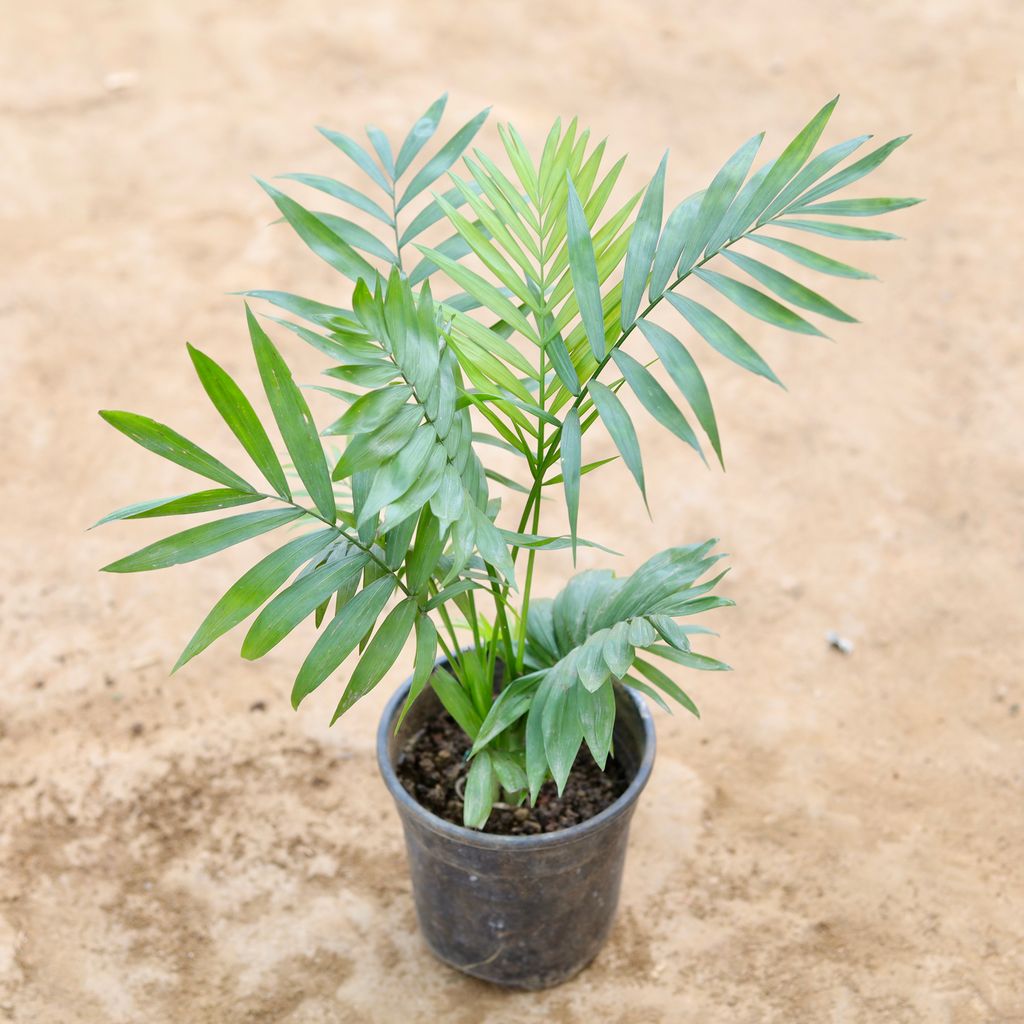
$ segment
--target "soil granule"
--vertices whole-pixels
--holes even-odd
[[[621,765],[611,757],[602,772],[584,744],[578,755],[561,797],[552,781],[544,783],[534,807],[514,807],[498,804],[492,812],[484,829],[488,833],[508,835],[531,835],[562,830],[585,821],[604,810],[626,790],[629,781]],[[471,745],[470,739],[447,712],[443,712],[408,738],[399,755],[395,769],[404,788],[423,807],[445,820],[462,825],[463,801],[460,795],[469,766],[465,756]]]

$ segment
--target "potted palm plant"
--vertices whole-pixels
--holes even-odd
[[[412,643],[412,674],[386,706],[378,737],[379,764],[403,821],[420,924],[434,952],[463,971],[508,985],[537,988],[569,978],[596,954],[614,917],[630,815],[652,768],[655,735],[643,697],[698,713],[675,670],[720,671],[728,666],[692,650],[701,613],[727,605],[713,539],[659,552],[628,576],[599,569],[576,574],[553,599],[534,595],[535,561],[551,550],[596,545],[576,532],[583,478],[612,459],[586,459],[583,438],[593,426],[606,430],[646,501],[644,462],[624,393],[706,462],[723,459],[716,414],[691,348],[704,344],[744,369],[779,384],[768,364],[711,303],[800,334],[821,335],[808,315],[842,323],[854,318],[789,274],[787,265],[841,279],[871,276],[793,239],[793,235],[858,241],[897,237],[850,220],[910,206],[916,199],[834,197],[879,166],[905,139],[900,137],[851,160],[868,135],[814,151],[836,103],[827,103],[777,156],[756,166],[763,135],[745,141],[706,186],[667,208],[664,158],[645,189],[612,203],[622,165],[576,124],[556,121],[536,157],[512,125],[499,126],[498,158],[470,146],[488,114],[482,111],[424,159],[446,105],[441,96],[394,149],[379,129],[367,128],[368,146],[333,130],[322,133],[362,174],[361,185],[309,173],[284,176],[334,204],[334,213],[311,207],[261,181],[280,214],[311,250],[353,284],[344,307],[278,291],[247,292],[264,317],[245,307],[249,335],[271,415],[263,418],[231,377],[209,355],[188,347],[200,383],[253,465],[240,473],[164,424],[134,413],[106,411],[100,415],[133,440],[217,486],[121,508],[100,522],[260,506],[187,528],[104,567],[108,572],[136,572],[190,562],[270,531],[287,532],[210,610],[179,657],[175,670],[252,615],[241,656],[259,659],[308,618],[319,631],[292,684],[293,706],[325,683],[339,690],[333,722],[373,689]],[[269,321],[326,356],[335,416],[320,429],[266,325]],[[545,532],[542,497],[561,493],[555,530]],[[671,327],[651,318],[662,308],[679,316]]]

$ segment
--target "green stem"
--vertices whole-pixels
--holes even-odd
[[[392,225],[394,233],[396,262],[397,269],[402,273],[403,269],[398,221],[397,196],[396,183],[392,178]]]
[[[402,581],[398,573],[394,570],[369,547],[361,542],[359,538],[350,534],[345,528],[329,521],[317,511],[309,509],[279,495],[260,493],[259,497],[281,502],[299,510],[310,516],[319,520],[340,534],[351,544],[365,553],[382,569],[388,574],[393,576],[399,588],[408,596],[412,596],[411,592]]]
[[[521,674],[525,657],[526,633],[536,554],[536,550],[530,549],[527,556],[527,565],[522,598],[522,608],[518,627],[515,674]],[[539,357],[538,405],[543,409],[546,401],[546,386],[545,347],[549,339],[544,325],[550,316],[545,302],[544,316],[537,318],[541,342]],[[531,466],[534,476],[533,488],[536,489],[545,471],[543,467],[545,423],[541,419],[539,426],[536,460]],[[539,279],[539,288],[543,296],[545,287],[545,250],[541,239],[541,265]],[[538,499],[533,508],[531,532],[537,534],[539,529],[540,505]],[[513,561],[518,552],[512,553]],[[519,532],[524,532],[521,526]]]
[[[702,266],[724,249],[729,247],[752,232],[748,231],[736,238],[728,241],[714,253],[708,255],[678,277],[670,284],[637,315],[600,361],[588,380],[582,386],[580,392],[574,399],[571,408],[578,409],[587,396],[590,381],[595,380],[613,356],[614,351],[620,347],[631,334],[640,320],[646,317],[668,293],[676,288],[697,269]],[[557,458],[556,454],[562,431],[560,424],[552,434],[542,461],[541,471],[534,479],[534,483],[527,498],[518,530],[524,532],[534,507],[539,505],[540,495],[544,475]],[[511,555],[514,564],[519,548],[512,548]]]

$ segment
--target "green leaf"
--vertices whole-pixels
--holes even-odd
[[[473,252],[501,284],[522,302],[539,312],[539,301],[532,295],[528,286],[483,230],[438,196],[436,201],[441,207],[448,219]]]
[[[789,144],[779,157],[775,160],[759,185],[750,195],[741,209],[737,210],[732,222],[739,228],[752,222],[764,212],[785,186],[803,166],[812,152],[825,127],[838,100],[838,96],[822,107]]]
[[[781,382],[760,356],[752,349],[736,331],[710,310],[696,302],[685,297],[669,292],[667,297],[670,302],[708,343],[727,358],[753,373],[763,376],[782,387]]]
[[[600,628],[639,616],[661,611],[663,605],[696,596],[697,589],[690,585],[722,556],[706,557],[716,541],[711,540],[698,545],[672,548],[655,555],[618,586],[608,600],[600,606],[590,619],[592,628]],[[631,626],[626,638],[632,646],[636,646],[636,637]],[[641,629],[639,636],[649,635],[649,630]],[[706,589],[718,582],[714,580]]]
[[[101,410],[99,414],[104,420],[135,442],[168,460],[234,490],[253,492],[254,488],[217,459],[172,429],[147,417],[123,411]]]
[[[244,513],[191,528],[149,545],[132,554],[103,567],[101,571],[122,573],[152,570],[197,560],[293,521],[304,513],[299,509],[286,509]]]
[[[580,683],[588,693],[592,693],[599,689],[610,677],[610,670],[603,656],[603,648],[605,636],[600,635],[600,631],[595,634],[591,634],[579,648],[575,667]],[[585,626],[589,629],[589,621]]]
[[[694,272],[701,279],[749,314],[770,324],[799,333],[818,336],[824,336],[819,329],[786,307],[759,291],[743,283],[714,271],[701,269]]]
[[[397,733],[409,711],[425,687],[433,670],[437,654],[437,630],[428,615],[422,614],[416,618],[416,649],[412,682],[395,727]]]
[[[315,611],[320,604],[358,575],[369,561],[363,553],[348,554],[346,548],[341,548],[338,557],[333,551],[324,564],[313,563],[263,609],[250,628],[242,644],[241,655],[248,660],[256,660],[270,651],[301,622]]]
[[[389,569],[397,573],[405,561],[412,556],[410,547],[416,527],[417,519],[413,517],[405,520],[400,524],[386,524],[380,532],[387,534],[385,542],[385,562]],[[379,574],[378,569],[372,570]]]
[[[663,615],[652,615],[647,617],[664,641],[678,650],[689,651],[690,647],[688,636],[693,631],[706,632],[702,627],[684,627],[675,622],[671,617]]]
[[[656,420],[682,440],[691,446],[706,463],[699,441],[682,413],[654,377],[644,366],[620,349],[613,351],[613,358],[617,366],[643,406]]]
[[[225,633],[241,622],[271,597],[301,565],[322,552],[337,536],[335,530],[323,529],[294,539],[261,560],[234,583],[208,613],[183,651],[171,672],[176,671]]]
[[[635,480],[640,490],[646,506],[647,501],[642,461],[638,439],[632,421],[618,397],[606,386],[593,379],[589,385],[589,391],[603,423]]]
[[[540,260],[540,249],[534,237],[532,226],[536,222],[522,198],[504,178],[510,194],[506,194],[496,175],[487,173],[475,160],[465,156],[464,162],[473,178],[473,182],[463,182],[455,178],[457,186],[490,233],[500,240],[509,253],[530,277],[535,277],[530,256],[535,260]]]
[[[540,224],[532,206],[522,192],[486,153],[475,147],[474,157],[485,170],[481,169],[467,157],[464,161],[477,182],[497,209],[509,208],[524,221],[529,230],[535,233],[540,232]]]
[[[431,510],[438,520],[438,527],[441,534],[445,534],[450,526],[463,512],[467,497],[465,487],[454,466],[449,463],[443,466],[443,474],[436,490],[430,497]],[[515,482],[492,471],[487,471],[488,478],[495,479],[513,489],[525,489]]]
[[[605,339],[604,316],[593,242],[583,207],[571,179],[568,183],[567,218],[567,234],[570,271],[582,321],[595,359],[602,360],[605,354]]]
[[[474,506],[468,506],[476,546],[485,562],[491,565],[516,589],[515,582],[514,567],[504,540],[501,534],[484,512]]]
[[[401,371],[392,363],[382,359],[379,363],[332,367],[324,372],[329,376],[342,380],[354,386],[368,388],[379,388],[390,382],[401,375]]]
[[[271,316],[267,318],[293,332],[302,340],[335,361],[361,363],[367,361],[371,356],[363,350],[363,344],[356,346],[352,339],[336,340],[343,338],[340,333],[331,338],[281,317]],[[364,343],[367,348],[373,348],[369,342]],[[374,350],[379,357],[379,350]]]
[[[189,494],[135,503],[112,512],[97,521],[90,529],[112,521],[192,514],[223,509],[265,500],[263,495],[225,488],[208,490]]]
[[[734,602],[730,599],[718,597],[706,597],[696,600],[683,602],[666,610],[666,614],[681,616],[687,616],[699,614],[703,612],[715,609],[734,606]]]
[[[572,546],[572,539],[569,535],[559,536],[552,536],[524,533],[502,529],[500,533],[507,543],[514,546],[530,549],[547,551],[562,550]],[[597,549],[621,557],[621,553],[598,543],[578,536],[576,542],[579,547],[587,547]]]
[[[803,204],[793,208],[793,212],[805,214],[858,217],[873,216],[904,209],[922,202],[920,198],[899,197],[901,198],[869,198],[840,200],[827,203]]]
[[[643,681],[633,676],[627,675],[623,677],[623,682],[630,688],[642,693],[651,699],[661,708],[666,712],[671,715],[672,711],[661,695],[652,687]]]
[[[523,140],[512,124],[504,125],[498,124],[498,131],[510,163],[515,171],[525,191],[536,208],[540,206],[539,186],[535,169]]]
[[[484,589],[482,585],[471,580],[463,579],[457,583],[445,588],[431,598],[424,606],[425,611],[433,610],[452,599],[471,590]]]
[[[854,163],[840,170],[824,181],[809,190],[799,199],[802,204],[812,203],[858,180],[875,169],[894,151],[911,137],[907,135],[893,139]]]
[[[323,431],[323,435],[347,435],[372,432],[388,422],[407,401],[412,394],[412,389],[408,384],[384,387],[363,395],[355,401],[341,417]]]
[[[875,280],[876,276],[788,241],[758,234],[748,236],[750,240],[788,257],[803,266],[836,277],[864,280]]]
[[[431,425],[424,424],[419,427],[397,455],[385,462],[374,475],[368,494],[358,510],[357,521],[361,524],[407,493],[420,476],[436,446],[436,436]]]
[[[498,203],[497,209],[480,196],[481,189],[478,184],[464,181],[454,174],[449,175],[476,216],[477,222],[473,227],[494,247],[503,251],[502,259],[507,263],[509,259],[521,269],[526,279],[533,280],[538,276],[535,259],[539,259],[539,250],[536,243],[515,212],[504,200],[500,193],[491,189]],[[466,157],[466,164],[470,171],[479,170],[470,159]],[[534,258],[527,254],[517,237],[523,239]],[[523,298],[532,304],[532,296],[526,291]]]
[[[584,738],[591,753],[600,768],[604,770],[611,747],[616,710],[613,683],[609,677],[597,689],[592,691],[588,688],[580,688],[576,689],[578,714]]]
[[[673,647],[657,645],[650,648],[651,653],[657,654],[676,663],[686,667],[704,671],[731,671],[731,667],[725,663],[715,659],[689,651],[681,651]]]
[[[544,350],[561,382],[572,395],[579,395],[581,388],[576,370],[561,334],[556,331],[547,341]]]
[[[366,131],[371,143],[386,174],[393,179],[396,175],[394,160],[390,144],[386,136],[379,128],[367,125]]]
[[[633,663],[634,655],[634,650],[628,642],[628,622],[622,621],[612,626],[603,642],[602,656],[614,678],[619,679],[623,678]]]
[[[447,100],[447,91],[431,104],[425,112],[414,124],[401,145],[395,164],[395,178],[401,177],[427,141],[434,135],[445,108]]]
[[[541,212],[546,212],[555,196],[554,177],[556,171],[564,173],[568,157],[568,150],[574,138],[577,127],[577,118],[573,119],[563,138],[561,130],[561,118],[557,117],[550,128],[542,151],[538,169],[538,181],[541,199]]]
[[[187,348],[198,376],[209,398],[231,430],[276,492],[287,500],[291,500],[291,493],[282,467],[268,436],[251,404],[233,379],[213,360],[189,344]]]
[[[236,293],[243,297],[261,299],[319,326],[326,327],[336,330],[357,330],[360,326],[349,311],[290,293],[272,290],[248,290]]]
[[[757,169],[747,180],[739,191],[722,220],[709,239],[705,249],[708,258],[720,250],[727,240],[742,233],[749,224],[745,221],[748,200],[759,187],[774,165],[774,161],[769,161]]]
[[[397,206],[398,211],[402,210],[412,199],[435,181],[453,165],[472,140],[487,117],[490,110],[489,106],[468,122],[432,157],[420,169],[406,189]]]
[[[435,223],[443,219],[445,214],[439,202],[435,200],[424,206],[416,215],[402,233],[399,242],[399,247],[403,248],[410,241]],[[442,198],[453,207],[458,207],[466,203],[466,196],[457,188],[453,188],[442,194],[437,199]]]
[[[486,469],[485,474],[487,478],[509,489],[524,494],[532,493],[530,488],[494,470]]]
[[[502,690],[492,704],[477,733],[470,754],[474,756],[495,738],[521,718],[530,708],[534,691],[538,688],[543,673],[534,672],[517,678]]]
[[[292,173],[279,176],[283,179],[295,180],[363,211],[390,227],[393,223],[391,217],[375,202],[356,189],[332,178],[320,175],[301,173]]]
[[[300,237],[313,252],[339,272],[353,280],[365,279],[372,282],[377,276],[377,271],[344,240],[317,217],[299,203],[261,179],[256,179],[258,184],[266,191],[284,217]]]
[[[438,521],[429,508],[423,507],[415,522],[415,541],[405,555],[404,568],[409,592],[417,595],[421,600],[432,577],[441,573],[439,564],[447,538],[441,533]]]
[[[495,779],[490,756],[487,751],[483,751],[472,761],[466,780],[464,794],[463,823],[467,828],[483,829],[490,815],[493,804],[495,785]]]
[[[901,236],[888,232],[839,223],[822,222],[800,219],[784,216],[771,223],[780,227],[790,228],[841,240],[875,241],[890,240],[900,240]]]
[[[247,306],[246,311],[250,335],[260,375],[275,419],[297,472],[320,513],[329,524],[336,522],[336,505],[328,467],[310,411],[285,362]]]
[[[508,794],[520,793],[528,789],[528,780],[522,766],[513,754],[498,750],[493,750],[489,752],[495,778],[504,791]]]
[[[680,276],[691,269],[719,225],[740,188],[764,137],[763,132],[748,139],[729,159],[718,172],[705,192],[701,201],[695,224],[684,244],[678,268]]]
[[[720,463],[724,467],[718,428],[709,393],[702,374],[686,348],[670,332],[654,323],[641,318],[638,325],[674,382],[686,399],[710,441]]]
[[[398,499],[387,506],[385,512],[386,519],[384,532],[389,532],[413,515],[418,514],[437,491],[441,485],[447,463],[447,457],[444,448],[438,444],[431,453],[419,477],[408,491]]]
[[[698,708],[685,692],[669,677],[659,669],[638,657],[634,662],[634,667],[653,684],[688,710],[699,719],[700,715]]]
[[[457,284],[480,301],[488,309],[512,325],[526,337],[539,344],[539,339],[522,312],[493,285],[479,275],[437,250],[417,244],[417,248],[442,269]]]
[[[466,691],[459,684],[451,674],[439,666],[430,677],[431,685],[445,709],[471,738],[475,738],[480,730],[481,719]]]
[[[392,187],[372,158],[360,144],[347,135],[318,126],[318,131],[329,141],[344,153],[390,196],[393,192]]]
[[[566,671],[561,673],[556,667],[549,674],[549,679],[555,679],[543,708],[542,727],[545,754],[559,794],[562,793],[583,739],[583,727],[579,716],[577,695],[580,689],[576,686],[574,677]]]
[[[666,152],[644,195],[630,237],[625,259],[622,292],[620,322],[623,329],[627,329],[635,319],[652,264],[662,225],[665,173],[668,156]]]
[[[628,641],[635,648],[647,648],[657,640],[659,635],[652,624],[642,617],[635,617],[629,621]]]
[[[784,187],[758,218],[758,225],[765,223],[796,200],[803,192],[865,142],[870,139],[871,135],[863,135],[834,145],[813,157]]]
[[[396,661],[413,627],[417,612],[416,599],[407,598],[395,607],[385,619],[369,643],[350,679],[332,720],[332,724],[359,699],[372,690]],[[354,599],[341,614],[351,619]]]
[[[581,468],[581,476],[600,468],[619,459],[617,455],[584,464]],[[564,483],[564,475],[560,473],[545,479],[542,486],[550,486]]]
[[[676,206],[668,218],[658,245],[651,273],[648,297],[652,302],[662,295],[682,254],[684,244],[694,231],[704,193],[700,192],[691,196]]]
[[[371,232],[349,219],[324,211],[311,211],[312,215],[331,231],[355,249],[361,250],[390,264],[397,263],[397,256]]]
[[[562,472],[572,547],[573,563],[576,564],[577,544],[577,528],[580,492],[581,462],[581,435],[578,411],[574,406],[568,413],[563,421],[560,448]]]
[[[388,575],[375,580],[357,593],[327,626],[304,661],[294,683],[291,698],[293,707],[297,708],[305,696],[317,688],[348,656],[372,628],[396,586],[395,576]],[[332,725],[344,710],[344,697],[332,719]]]
[[[529,786],[531,803],[535,803],[540,789],[548,774],[548,763],[544,746],[543,719],[544,706],[551,691],[552,677],[550,671],[537,689],[529,708],[525,730],[526,768]]]
[[[773,291],[789,303],[841,322],[856,322],[855,318],[844,312],[822,296],[784,274],[761,262],[734,251],[726,251],[725,257],[756,280]]]

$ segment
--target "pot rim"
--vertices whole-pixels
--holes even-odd
[[[631,689],[622,687],[639,717],[644,737],[644,750],[635,774],[627,788],[613,803],[597,814],[583,822],[558,831],[526,836],[489,834],[447,821],[420,805],[401,785],[390,757],[390,741],[394,723],[411,685],[411,679],[407,679],[393,694],[384,709],[378,726],[376,749],[379,768],[385,783],[403,815],[416,819],[419,825],[459,843],[485,849],[506,851],[550,848],[576,842],[602,830],[624,814],[629,814],[649,779],[654,762],[656,741],[653,719],[643,698]]]

